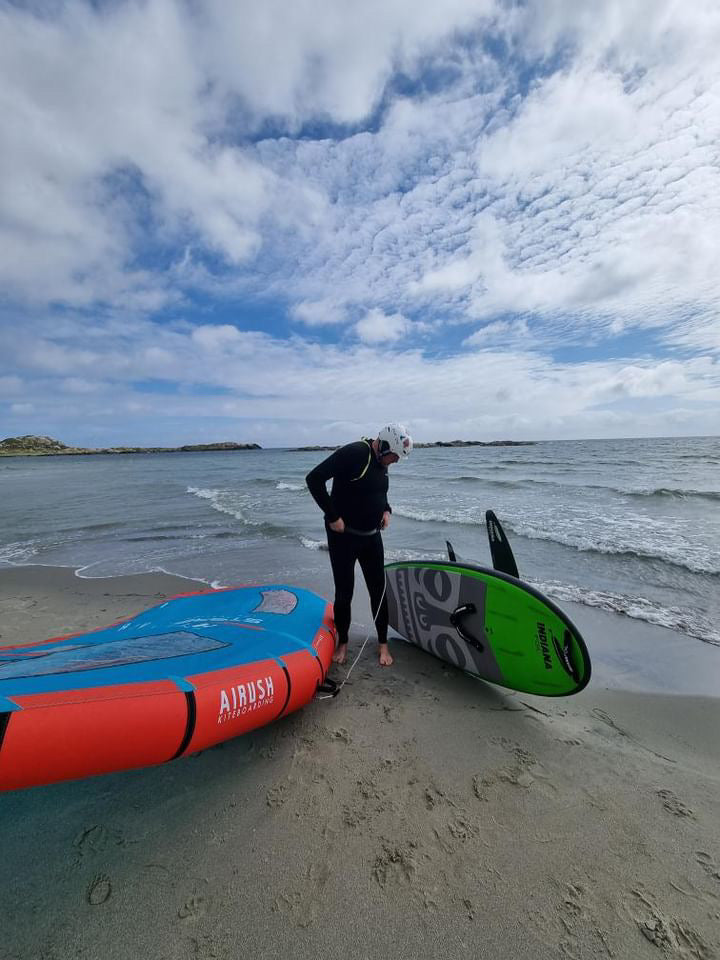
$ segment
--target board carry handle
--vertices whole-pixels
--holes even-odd
[[[333,697],[337,696],[341,688],[340,684],[327,677],[323,683],[318,684],[316,693],[323,693]]]
[[[477,609],[474,603],[468,603],[456,608],[450,615],[450,622],[454,627],[461,638],[480,652],[484,652],[484,647],[482,643],[473,636],[463,627],[462,620],[466,615],[476,613]]]

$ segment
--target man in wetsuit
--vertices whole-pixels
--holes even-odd
[[[412,441],[402,424],[391,424],[381,430],[376,439],[364,439],[340,447],[307,475],[306,482],[311,494],[324,514],[328,545],[335,586],[334,615],[339,643],[332,660],[340,664],[345,663],[351,615],[355,562],[359,562],[369,594],[378,637],[379,663],[386,667],[394,662],[387,645],[388,611],[385,593],[384,552],[381,533],[389,524],[391,512],[387,497],[389,465],[407,457],[412,449]],[[326,485],[331,478],[332,486],[329,496]]]

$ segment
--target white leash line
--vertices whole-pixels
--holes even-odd
[[[349,678],[352,671],[360,659],[367,643],[370,638],[371,628],[368,632],[359,652],[339,686],[337,691],[333,694],[324,695],[315,697],[318,700],[331,699],[338,695]],[[373,625],[375,625],[377,618],[381,610],[386,591],[387,583],[386,579],[380,601],[375,615],[373,618]]]

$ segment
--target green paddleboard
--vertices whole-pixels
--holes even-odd
[[[557,606],[528,584],[512,576],[467,562],[399,562],[386,565],[387,594],[391,626],[408,641],[473,675],[511,689],[544,696],[566,696],[579,692],[590,682],[591,666],[587,648],[577,628]]]

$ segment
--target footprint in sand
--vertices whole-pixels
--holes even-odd
[[[147,863],[142,866],[143,873],[147,878],[151,885],[157,885],[171,882],[171,872],[169,868],[164,865],[155,863]]]
[[[503,769],[498,772],[498,779],[516,786],[528,788],[534,783],[534,777],[527,771],[523,771],[522,768],[514,768],[512,769]]]
[[[501,746],[512,755],[514,761],[513,765],[496,771],[488,777],[484,778],[475,777],[473,783],[474,791],[477,797],[482,800],[487,799],[487,788],[498,780],[527,789],[536,784],[541,788],[541,792],[553,795],[557,793],[557,789],[552,782],[551,776],[530,752],[515,742],[503,737],[493,738],[492,742]]]
[[[282,805],[287,800],[287,790],[286,785],[282,783],[268,790],[266,797],[266,804],[270,807],[274,807]]]
[[[112,891],[110,879],[107,875],[99,874],[94,877],[87,890],[87,900],[90,905],[100,905],[108,900]]]
[[[280,913],[291,913],[299,908],[302,898],[299,892],[295,891],[290,893],[284,893],[275,899],[272,906],[272,911]]]
[[[675,816],[695,820],[694,812],[681,801],[677,797],[673,792],[667,789],[657,790],[656,793],[661,800],[665,809]]]
[[[467,899],[463,899],[462,903],[467,915],[468,920],[473,921],[475,920],[476,910],[475,906],[471,900]]]
[[[416,899],[427,912],[437,913],[440,909],[439,904],[440,898],[439,887],[436,885],[429,889],[421,889]]]
[[[322,893],[330,878],[331,873],[329,863],[324,862],[317,864],[312,864],[301,873],[299,889],[282,893],[274,902],[272,906],[273,911],[287,914],[292,917],[297,926],[304,928],[309,927],[316,919],[318,903],[322,902]]]
[[[479,774],[473,776],[473,791],[478,800],[485,802],[489,801],[488,791],[495,783],[495,779],[490,776],[483,776]]]
[[[81,831],[72,842],[81,856],[102,852],[106,847],[108,840],[108,832],[102,825],[94,825]]]
[[[566,918],[567,923],[576,920],[588,921],[588,915],[586,911],[584,902],[587,895],[587,889],[580,883],[565,883],[564,897],[558,908],[558,913]]]
[[[433,784],[429,784],[425,789],[424,794],[425,807],[430,810],[439,804],[444,804],[455,808],[455,803],[447,797],[444,792]]]
[[[528,765],[535,762],[535,758],[532,753],[521,746],[517,742],[504,737],[492,737],[491,742],[504,748],[507,752],[511,753],[517,762],[522,765]]]
[[[205,898],[198,896],[192,896],[178,909],[178,916],[181,920],[188,921],[196,920],[203,916],[207,913],[209,904]]]
[[[563,953],[570,957],[585,956],[584,949],[591,946],[593,956],[614,956],[607,934],[601,925],[599,917],[599,907],[590,880],[581,879],[570,882],[554,881],[562,893],[562,899],[557,905],[555,915],[557,921],[561,924],[564,931],[559,945]]]
[[[699,934],[688,925],[686,921],[664,914],[650,896],[641,890],[632,890],[633,898],[626,905],[640,932],[650,943],[662,950],[684,958],[693,958],[693,960],[711,960],[716,956],[712,948],[708,946]]]
[[[356,808],[351,806],[344,806],[342,814],[342,821],[345,826],[352,829],[356,828],[367,817],[363,812]]]
[[[4,600],[0,605],[0,609],[6,610],[15,613],[23,613],[37,606],[37,600],[29,597],[25,598],[16,597]]]
[[[361,821],[373,820],[376,815],[387,809],[391,801],[388,797],[387,792],[378,785],[375,776],[356,780],[356,788],[353,795],[350,799],[350,803],[345,805],[343,809],[343,821],[347,826],[356,827]]]
[[[411,842],[404,848],[384,842],[382,852],[376,857],[372,872],[373,879],[383,888],[392,883],[412,884],[417,865],[414,853],[415,844]]]
[[[720,867],[712,858],[708,853],[701,851],[696,851],[696,860],[708,874],[713,879],[720,881]]]
[[[448,823],[448,829],[454,839],[465,842],[478,836],[478,832],[474,825],[469,822],[462,817],[458,817]]]

